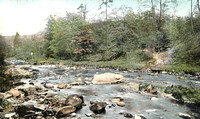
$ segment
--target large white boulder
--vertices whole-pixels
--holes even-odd
[[[119,74],[109,73],[105,73],[101,74],[96,74],[94,75],[92,83],[95,84],[106,84],[117,83],[121,82],[124,78],[123,75]]]

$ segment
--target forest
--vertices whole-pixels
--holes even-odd
[[[189,15],[184,17],[176,16],[176,8],[178,5],[179,1],[159,0],[158,1],[150,0],[148,1],[141,1],[141,7],[147,7],[148,9],[144,11],[142,10],[137,13],[133,12],[133,10],[123,5],[119,8],[111,10],[113,11],[108,15],[107,8],[112,1],[102,2],[101,9],[105,10],[105,19],[101,19],[90,21],[90,22],[86,20],[87,14],[87,6],[83,4],[76,8],[80,11],[77,13],[73,13],[67,12],[65,17],[49,16],[47,25],[45,30],[44,41],[39,41],[36,39],[26,42],[20,42],[19,32],[17,32],[14,38],[14,48],[9,49],[7,57],[15,57],[21,59],[28,60],[32,59],[29,52],[33,52],[35,60],[42,59],[48,59],[69,60],[76,63],[77,61],[81,62],[88,61],[82,64],[92,64],[92,62],[104,62],[99,64],[102,65],[107,64],[109,66],[117,68],[121,64],[122,67],[131,69],[140,68],[153,64],[153,53],[157,53],[166,52],[171,53],[169,57],[173,59],[170,63],[178,72],[181,67],[186,67],[185,72],[197,72],[200,64],[200,43],[199,34],[200,16],[199,1],[191,1],[191,11]],[[143,67],[134,65],[143,62]],[[133,63],[129,64],[131,60]]]

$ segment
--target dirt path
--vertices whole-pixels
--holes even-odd
[[[155,66],[153,67],[157,67],[160,68],[165,66],[169,61],[168,52],[164,52],[160,53],[155,53],[153,54],[153,58],[154,58],[156,62],[155,61]]]

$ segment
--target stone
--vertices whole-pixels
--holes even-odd
[[[114,97],[110,99],[111,102],[116,103],[122,101],[123,101],[123,97],[119,96],[120,97]]]
[[[32,113],[35,109],[33,105],[20,105],[15,108],[15,112],[20,116],[18,117],[23,117],[27,114],[28,114]]]
[[[92,84],[88,81],[84,81],[84,84],[88,85]]]
[[[56,112],[55,110],[51,109],[46,109],[48,110],[44,110],[42,113],[44,117],[50,116],[54,116]]]
[[[56,116],[58,117],[62,117],[67,115],[76,111],[76,108],[73,106],[66,106],[59,108],[56,112]]]
[[[156,95],[159,93],[155,90],[150,90],[149,93]]]
[[[136,80],[145,80],[140,76],[142,75],[138,75],[136,78]]]
[[[40,89],[41,91],[41,88],[37,86],[31,85],[25,84],[27,85],[24,85],[17,87],[17,89],[22,91],[25,95],[26,96],[32,95],[36,94]]]
[[[156,109],[147,109],[149,110],[145,110],[145,112],[156,112]]]
[[[76,117],[76,113],[72,113],[71,112],[70,117]]]
[[[3,112],[3,109],[0,105],[0,112]]]
[[[153,89],[152,85],[148,85],[145,89],[145,91],[149,92],[151,92],[149,91]]]
[[[121,107],[124,107],[125,106],[125,102],[121,101],[117,102],[117,105]]]
[[[77,77],[81,77],[82,75],[82,73],[78,73],[76,76]]]
[[[123,113],[124,117],[128,118],[132,118],[134,116],[130,113],[127,113],[125,112]]]
[[[56,88],[62,89],[67,88],[67,84],[65,83],[58,85],[58,87]]]
[[[191,115],[182,113],[180,112],[179,114],[178,112],[178,116],[183,118],[184,119],[192,119]]]
[[[46,88],[54,88],[54,85],[53,84],[49,84],[45,83],[44,86]]]
[[[78,82],[82,82],[82,78],[80,76],[77,80]]]
[[[4,98],[4,99],[8,99],[12,97],[12,95],[8,93],[5,93]]]
[[[65,105],[70,106],[74,106],[77,110],[82,108],[83,102],[84,104],[84,100],[83,96],[75,94],[73,95],[68,96],[65,102]]]
[[[85,81],[89,81],[89,78],[85,77],[87,78],[84,78]]]
[[[88,117],[95,117],[95,114],[93,113],[89,114],[84,114]]]
[[[117,83],[122,82],[123,78],[124,79],[123,75],[119,74],[109,73],[104,73],[102,74],[96,74],[94,75],[92,83],[95,84],[106,84]]]
[[[141,114],[135,114],[135,119],[145,119],[145,117]]]
[[[9,113],[4,115],[4,117],[9,119],[13,119],[13,115],[14,117],[16,115],[15,111],[14,113]]]
[[[79,85],[83,85],[83,83],[77,82],[73,82],[69,85],[75,86]]]
[[[7,93],[11,94],[11,95],[16,98],[20,97],[20,96],[22,93],[20,91],[13,89],[9,90]]]
[[[104,113],[105,111],[105,107],[106,109],[107,103],[105,102],[100,102],[94,101],[96,102],[89,102],[91,103],[90,110],[94,112],[95,113],[99,114],[100,113]]]
[[[153,98],[152,96],[151,101],[158,101],[158,98],[154,97]]]

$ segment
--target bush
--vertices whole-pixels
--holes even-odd
[[[200,89],[196,89],[192,87],[188,87],[188,88],[180,86],[173,86],[169,87],[166,87],[165,91],[164,92],[169,94],[171,93],[173,97],[174,97],[179,100],[183,102],[186,101],[190,101],[191,103],[200,104]]]

